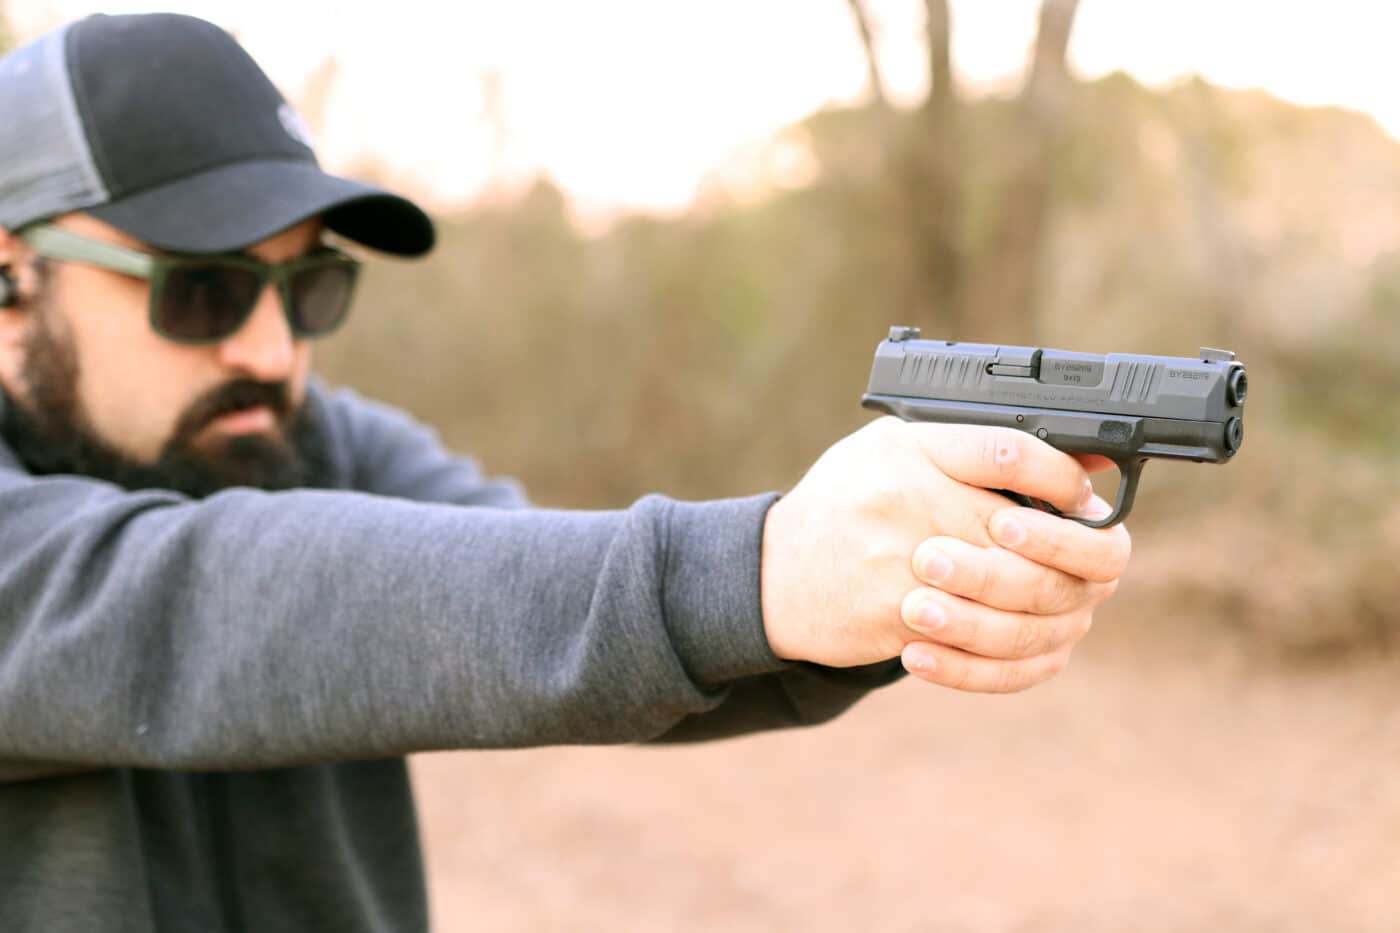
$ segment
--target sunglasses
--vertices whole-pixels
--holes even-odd
[[[266,286],[276,285],[292,333],[301,339],[328,335],[343,323],[348,312],[360,262],[331,246],[322,246],[307,255],[284,263],[267,264],[242,254],[203,256],[168,254],[152,254],[85,237],[58,226],[43,224],[21,230],[20,237],[41,257],[98,267],[151,281],[149,315],[152,330],[171,341],[186,344],[213,344],[232,336],[246,323]]]

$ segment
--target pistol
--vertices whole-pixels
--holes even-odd
[[[1248,389],[1245,367],[1230,351],[1202,348],[1196,358],[1181,358],[1114,353],[1098,355],[1041,348],[920,339],[919,328],[895,326],[877,348],[863,405],[911,421],[945,422],[1008,427],[1028,432],[1065,452],[1104,455],[1117,465],[1122,476],[1113,512],[1102,520],[1074,519],[1092,528],[1107,527],[1124,520],[1131,510],[1143,467],[1153,457],[1216,463],[1229,462],[1243,443],[1243,409]],[[1052,507],[1012,492],[1000,491],[1022,504],[1055,512]]]

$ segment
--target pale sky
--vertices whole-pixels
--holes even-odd
[[[297,99],[315,65],[334,54],[342,71],[318,141],[322,161],[340,170],[367,152],[386,162],[437,206],[477,197],[491,182],[507,188],[543,170],[561,184],[587,218],[627,209],[676,210],[688,204],[703,178],[828,101],[854,101],[865,93],[865,66],[846,0],[458,0],[398,0],[388,4],[322,0],[111,0],[6,0],[11,19],[22,38],[89,12],[142,12],[165,9],[202,16],[233,30],[289,97]],[[1391,133],[1400,136],[1400,98],[1395,65],[1400,11],[1373,0],[1336,0],[1324,5],[1283,0],[1082,0],[1070,48],[1071,67],[1087,78],[1122,69],[1147,83],[1162,84],[1196,72],[1226,87],[1260,87],[1299,104],[1337,104],[1372,113]],[[968,87],[990,92],[1012,86],[1033,38],[1038,0],[953,0],[955,66]],[[921,0],[867,0],[876,15],[886,80],[899,100],[917,100],[924,81]],[[491,119],[484,87],[496,86],[499,118]],[[774,171],[800,175],[801,165],[780,161]]]

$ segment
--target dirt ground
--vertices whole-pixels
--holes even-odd
[[[1241,646],[1215,647],[1198,633],[1155,633],[1105,617],[1057,681],[1013,698],[964,696],[909,681],[875,695],[829,726],[682,748],[573,748],[419,756],[416,760],[436,930],[849,931],[1319,931],[1400,931],[1400,659],[1303,666],[1249,660]]]

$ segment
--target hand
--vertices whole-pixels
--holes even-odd
[[[906,664],[933,657],[934,669],[913,671],[925,679],[969,689],[1019,688],[1049,677],[1087,627],[1089,610],[1111,592],[1129,554],[1129,540],[1122,526],[1097,531],[1044,513],[1015,508],[991,489],[1009,489],[1050,503],[1065,512],[1075,512],[1095,502],[1084,465],[1021,431],[970,426],[909,423],[883,417],[832,446],[790,493],[771,508],[764,530],[761,579],[764,625],[771,647],[779,657],[837,666],[853,666],[905,655]],[[921,557],[954,541],[976,550],[947,552],[957,571],[935,588],[923,586],[909,558],[929,538]],[[916,607],[939,599],[949,622],[934,633],[905,623],[922,624]],[[1013,516],[1023,520],[1025,541],[1003,548],[991,535]]]
[[[1011,507],[996,512],[988,523],[992,539],[1002,546],[980,547],[952,537],[932,537],[914,552],[913,571],[929,585],[909,592],[900,611],[906,624],[929,641],[908,643],[901,653],[906,670],[929,682],[976,692],[1015,692],[1049,679],[1067,665],[1072,648],[1089,632],[1094,608],[1114,593],[1131,544],[1123,528],[1093,529],[1040,511]],[[1112,508],[1096,496],[1084,513],[1096,519],[1108,515]]]

